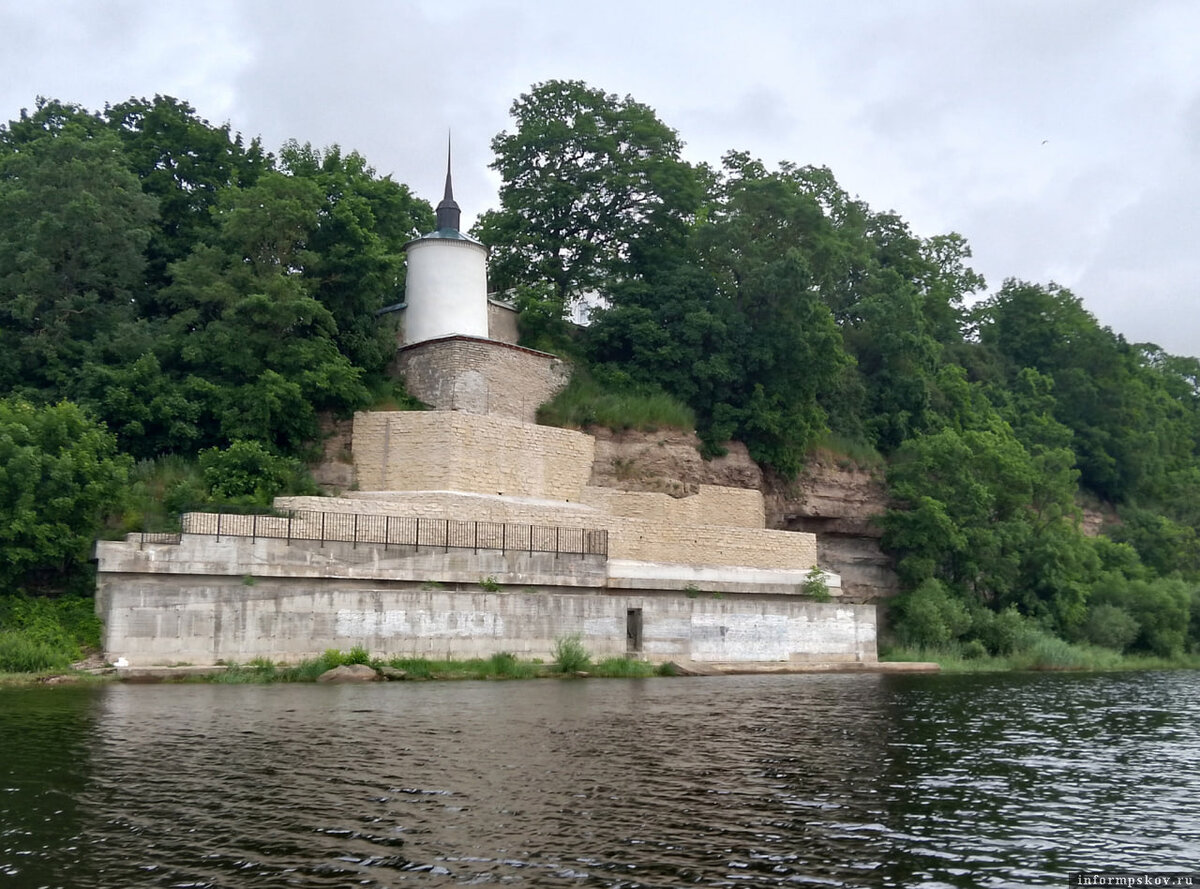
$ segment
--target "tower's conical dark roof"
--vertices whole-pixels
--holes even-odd
[[[461,211],[459,206],[455,201],[453,196],[451,166],[451,150],[450,141],[448,135],[447,156],[447,167],[444,196],[436,209],[436,227],[439,232],[447,230],[456,232],[460,231]]]
[[[433,240],[447,240],[467,242],[481,247],[485,247],[479,240],[461,231],[461,211],[453,195],[451,168],[451,148],[448,136],[447,153],[447,168],[443,200],[436,206],[436,226],[434,231],[424,234],[405,245],[405,249],[416,243]]]

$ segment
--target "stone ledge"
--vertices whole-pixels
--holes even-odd
[[[718,565],[693,565],[609,558],[607,588],[614,590],[661,590],[677,592],[697,588],[704,593],[741,593],[800,596],[801,585],[808,580],[807,571]],[[841,596],[840,577],[824,571],[831,598],[835,599]]]

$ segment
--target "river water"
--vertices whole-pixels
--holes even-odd
[[[949,676],[812,675],[624,680],[402,683],[343,686],[130,685],[0,689],[0,887],[378,887],[494,884],[531,887],[978,886],[1064,886],[1071,871],[1200,871],[1200,673]]]

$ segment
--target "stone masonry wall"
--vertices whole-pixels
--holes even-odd
[[[400,494],[389,499],[287,497],[276,500],[280,508],[466,520],[521,523],[602,529],[609,531],[609,558],[694,565],[723,565],[806,571],[817,563],[816,537],[805,533],[674,522],[609,514],[580,505],[524,502],[515,498],[481,497],[440,491]]]
[[[355,415],[353,455],[360,489],[380,491],[399,490],[449,490],[578,501],[592,469],[594,439],[584,434],[556,428],[536,426],[500,417],[484,417],[443,411],[431,412],[412,411],[406,412],[366,412]]]
[[[604,515],[582,504],[568,503],[538,502],[517,498],[502,498],[452,491],[451,490],[389,492],[387,496],[299,497],[276,497],[276,508],[376,515],[406,516],[435,519],[451,519],[496,522],[507,522],[570,527],[604,528]]]
[[[489,299],[488,304],[488,334],[490,339],[500,342],[514,345],[518,343],[519,333],[517,322],[517,312],[514,307],[495,300]]]
[[[280,497],[275,503],[283,508],[455,518],[482,510],[494,517],[503,514],[506,521],[527,521],[555,524],[593,525],[604,517],[620,517],[674,525],[712,525],[758,529],[764,528],[763,501],[758,491],[701,485],[698,493],[682,499],[663,494],[621,491],[587,486],[572,501],[534,503],[519,501],[493,503],[479,494],[454,491],[421,491],[352,492],[340,498]]]
[[[394,369],[403,375],[408,392],[438,410],[509,417],[529,423],[535,423],[537,408],[566,385],[570,374],[569,365],[555,356],[506,343],[463,336],[455,336],[416,344],[398,351]]]
[[[711,526],[671,525],[633,519],[613,519],[608,526],[609,536],[609,554],[611,558],[696,565],[722,565],[805,571],[817,564],[816,538],[812,535],[789,532]]]
[[[611,515],[676,525],[714,525],[761,529],[765,527],[764,502],[760,491],[707,485],[699,485],[697,493],[684,497],[673,496],[661,493],[624,491],[612,488],[586,487],[582,495],[583,502]]]

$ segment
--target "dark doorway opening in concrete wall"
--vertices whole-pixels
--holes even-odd
[[[643,610],[639,608],[629,608],[627,612],[627,652],[631,654],[641,654],[643,646]]]

